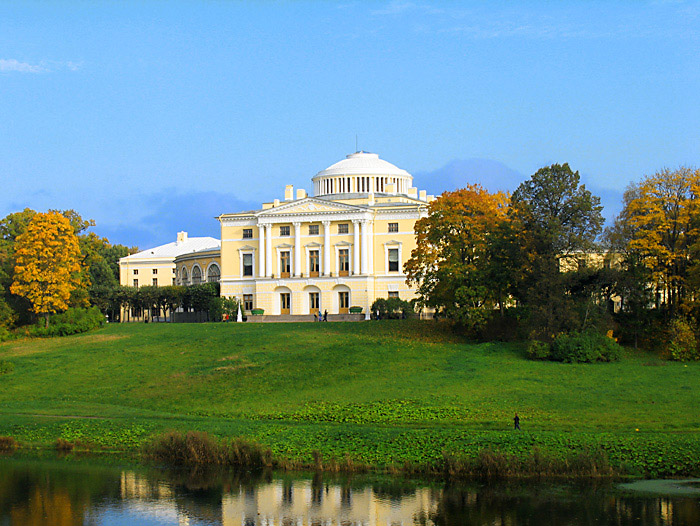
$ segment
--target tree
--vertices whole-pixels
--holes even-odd
[[[17,237],[15,247],[15,258],[14,279],[10,289],[12,293],[26,298],[31,302],[34,313],[44,316],[46,326],[48,326],[49,314],[68,309],[71,292],[79,286],[81,281],[81,255],[78,238],[68,219],[58,212],[36,213],[24,232]]]
[[[678,309],[688,293],[688,274],[694,245],[698,242],[698,197],[700,189],[700,171],[684,167],[674,171],[666,169],[644,178],[640,183],[630,186],[625,194],[624,208],[616,222],[614,233],[623,247],[650,270],[652,283],[660,294],[667,310],[672,313]]]
[[[16,238],[25,231],[36,212],[26,207],[23,211],[9,214],[0,221],[0,309],[4,322],[0,323],[8,326],[16,324],[28,323],[31,318],[31,305],[26,299],[11,293],[10,288],[13,278],[15,263],[15,246]]]
[[[479,329],[493,310],[496,303],[503,300],[503,292],[488,279],[496,275],[491,269],[494,244],[500,226],[507,218],[507,196],[502,193],[491,194],[479,185],[469,185],[465,188],[452,192],[446,192],[430,204],[428,216],[419,220],[415,226],[417,244],[405,266],[408,284],[418,284],[419,303],[435,308],[441,313],[470,329]]]
[[[561,272],[563,261],[576,261],[576,257],[594,249],[594,242],[602,228],[603,220],[599,198],[593,195],[581,185],[579,173],[572,171],[568,164],[556,164],[539,169],[528,181],[521,183],[512,196],[509,213],[517,232],[516,238],[519,250],[522,273],[515,297],[527,308],[531,328],[538,338],[551,339],[560,331],[573,328],[582,321],[577,318],[572,298],[568,293],[566,284],[568,280]]]

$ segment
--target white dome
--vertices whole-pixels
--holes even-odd
[[[313,179],[323,177],[349,175],[390,176],[394,176],[411,177],[408,172],[384,160],[380,159],[377,154],[364,152],[357,152],[346,156],[346,158],[317,173]]]

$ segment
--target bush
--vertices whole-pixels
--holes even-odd
[[[606,362],[619,361],[621,353],[621,347],[612,339],[594,330],[588,330],[581,332],[576,332],[557,336],[551,346],[550,360],[572,363],[581,363]]]
[[[529,358],[533,360],[546,360],[550,358],[551,353],[551,349],[550,344],[537,340],[533,340],[529,342],[526,352]]]
[[[261,467],[272,466],[273,460],[271,451],[257,444],[240,439],[234,439],[229,442],[222,442],[205,432],[190,431],[184,434],[177,431],[172,431],[157,436],[145,446],[144,452],[150,458],[156,461],[176,466],[213,465],[230,465],[250,467]]]
[[[677,318],[672,321],[669,327],[669,341],[667,351],[670,360],[683,361],[698,360],[700,357],[696,338],[693,330],[691,326],[687,321]]]
[[[375,300],[371,307],[371,314],[376,319],[405,319],[409,314],[414,312],[414,304],[411,302],[402,300],[399,298],[380,298]]]
[[[0,326],[0,342],[3,342],[8,340],[12,338],[12,334],[6,327]]]
[[[72,442],[62,438],[58,438],[54,444],[55,450],[59,452],[66,453],[72,452],[75,446]]]
[[[4,360],[0,360],[0,375],[12,372],[14,369],[14,364],[11,362]]]
[[[8,436],[0,436],[0,452],[11,452],[18,448],[19,446],[18,442],[12,437]]]
[[[27,335],[35,337],[47,337],[64,336],[82,333],[103,326],[105,322],[104,314],[96,307],[86,308],[70,308],[65,312],[55,315],[50,318],[49,326],[37,325],[32,327],[27,330]]]

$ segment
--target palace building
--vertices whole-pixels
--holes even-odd
[[[220,280],[222,296],[238,298],[247,312],[261,308],[266,316],[300,317],[326,311],[332,315],[348,314],[352,307],[361,307],[363,316],[368,317],[371,304],[378,298],[398,297],[407,301],[415,297],[414,290],[407,285],[403,267],[416,245],[414,231],[415,222],[427,214],[428,203],[435,198],[413,187],[411,174],[371,153],[356,152],[313,176],[313,196],[288,184],[283,198],[263,204],[260,210],[222,214],[218,217],[221,227],[220,249],[211,238],[192,238],[203,241],[201,246],[170,250],[168,264],[175,284],[186,285],[199,282]],[[121,259],[123,285],[132,285],[128,271],[134,260],[145,261],[144,252]],[[164,247],[158,247],[150,252],[157,252]]]

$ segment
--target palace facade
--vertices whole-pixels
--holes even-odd
[[[428,203],[435,198],[414,188],[411,174],[371,153],[355,152],[312,177],[313,195],[287,185],[283,198],[264,203],[259,210],[222,214],[218,217],[221,227],[220,248],[210,243],[205,246],[177,251],[169,261],[174,283],[184,285],[206,281],[220,281],[222,296],[238,298],[247,312],[261,308],[266,316],[305,316],[326,311],[332,315],[349,313],[352,307],[361,307],[363,316],[369,317],[370,305],[378,298],[397,297],[408,301],[416,296],[414,290],[407,285],[403,267],[416,245],[414,227],[416,221],[427,214]],[[136,259],[143,260],[146,251],[121,259],[123,285],[130,285],[127,265]]]

